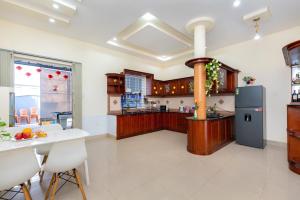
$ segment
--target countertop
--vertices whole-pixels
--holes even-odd
[[[158,110],[148,110],[132,111],[124,113],[120,112],[111,112],[107,114],[109,115],[119,116],[134,115],[142,114],[157,113],[177,113],[193,115],[193,113],[189,113],[179,112],[179,110],[177,109],[170,109],[170,110],[166,112],[162,112]],[[212,118],[208,118],[205,120],[216,120],[231,117],[232,117],[236,114],[234,112],[224,111],[217,111],[218,115],[219,114],[221,115],[218,117]],[[187,119],[192,120],[199,120],[192,117],[187,117]]]
[[[234,112],[224,111],[217,111],[218,115],[219,114],[221,115],[218,117],[210,118],[205,119],[207,120],[217,120],[231,117],[235,116],[235,113]],[[205,120],[198,119],[194,119],[194,117],[187,117],[188,120],[203,121]]]
[[[286,105],[288,106],[300,106],[300,102],[292,102],[289,104]]]
[[[193,113],[178,112],[180,111],[177,109],[170,109],[169,111],[163,112],[162,112],[158,110],[145,110],[133,111],[125,112],[123,113],[119,111],[115,112],[109,112],[108,115],[122,116],[129,115],[145,114],[154,113],[177,113],[188,114],[192,115]]]

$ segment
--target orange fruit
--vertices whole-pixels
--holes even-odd
[[[24,128],[22,132],[22,133],[29,134],[31,135],[32,131],[32,129],[30,128]]]

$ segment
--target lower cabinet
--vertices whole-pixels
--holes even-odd
[[[234,139],[233,135],[234,117],[227,117],[227,118],[211,120],[194,120],[192,119],[188,120],[189,125],[188,128],[188,144],[187,148],[189,152],[199,155],[207,155],[211,154],[229,143]]]
[[[139,114],[121,115],[117,116],[117,139],[120,139],[130,137],[147,133],[162,130],[164,129],[183,133],[187,133],[188,123],[186,117],[192,116],[192,114],[186,113],[167,112],[163,113],[149,113]]]
[[[289,105],[287,111],[287,124],[288,150],[288,154],[289,168],[294,172],[298,174],[300,174],[300,105]]]

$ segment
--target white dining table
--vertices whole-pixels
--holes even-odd
[[[55,130],[50,132],[52,133],[47,135],[49,136],[42,138],[36,138],[28,140],[22,141],[15,141],[11,140],[7,141],[1,141],[0,139],[0,153],[13,150],[24,148],[34,148],[39,146],[52,144],[54,143],[67,141],[85,138],[90,136],[91,134],[83,130],[74,128],[75,129],[59,130]],[[86,184],[89,185],[90,183],[88,167],[87,159],[84,163],[85,173]]]

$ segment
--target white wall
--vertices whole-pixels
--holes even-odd
[[[83,126],[89,131],[93,133],[107,133],[108,128],[107,124],[107,105],[106,82],[106,78],[105,74],[111,72],[121,72],[125,68],[143,71],[158,75],[161,69],[152,64],[147,64],[147,61],[128,55],[114,52],[97,46],[47,32],[19,25],[6,21],[0,20],[0,30],[1,34],[0,41],[0,48],[14,50],[34,54],[74,61],[82,63],[83,67]]]
[[[252,40],[230,46],[208,53],[209,57],[214,57],[234,68],[238,68],[241,72],[239,75],[239,87],[244,85],[242,79],[245,75],[249,75],[253,76],[257,79],[256,84],[260,84],[265,86],[267,91],[266,97],[267,103],[267,139],[275,141],[286,142],[286,106],[290,101],[290,68],[286,66],[282,52],[282,47],[289,43],[300,39],[300,27],[296,27],[291,29],[263,37],[261,40],[257,41]],[[161,77],[166,78],[176,78],[182,75],[187,76],[192,75],[192,72],[184,66],[184,60],[179,64],[171,66],[164,71]]]

